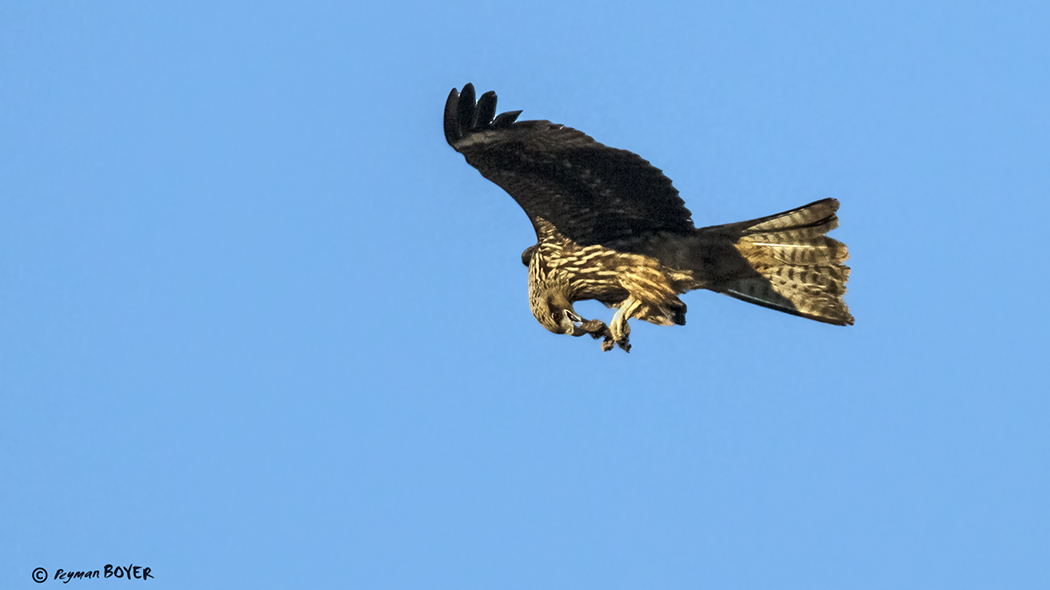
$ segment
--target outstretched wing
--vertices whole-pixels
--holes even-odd
[[[449,93],[444,116],[444,131],[448,143],[485,177],[506,190],[525,211],[539,234],[541,219],[549,222],[564,235],[582,245],[608,244],[659,230],[686,233],[694,230],[691,214],[668,178],[658,169],[634,153],[605,146],[579,131],[543,120],[515,122],[521,111],[507,112],[496,116],[496,94],[490,90],[475,101],[474,87],[468,83],[460,93],[455,88]]]

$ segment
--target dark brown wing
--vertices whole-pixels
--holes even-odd
[[[486,92],[475,102],[474,86],[467,84],[460,93],[455,88],[449,93],[444,116],[444,131],[448,143],[485,177],[506,190],[525,211],[537,228],[540,220],[548,221],[567,237],[582,245],[607,244],[659,230],[686,233],[694,230],[691,215],[669,179],[659,170],[634,153],[605,146],[579,131],[543,120],[515,122],[520,110],[495,116],[497,99],[494,92]]]

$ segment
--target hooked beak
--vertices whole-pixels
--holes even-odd
[[[583,323],[584,319],[572,310],[565,310],[565,317],[572,322],[572,329],[566,333],[577,337],[589,333],[578,324]]]

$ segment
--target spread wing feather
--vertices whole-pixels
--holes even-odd
[[[694,231],[691,215],[669,179],[658,169],[634,153],[605,146],[580,131],[544,120],[516,121],[519,111],[496,115],[496,94],[489,91],[476,100],[473,85],[467,84],[460,93],[455,88],[449,94],[444,117],[444,131],[448,143],[485,177],[506,190],[525,211],[539,234],[542,221],[549,222],[564,235],[582,245],[606,244],[656,231],[688,233]]]

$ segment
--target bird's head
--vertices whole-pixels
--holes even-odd
[[[576,335],[580,329],[578,325],[583,319],[573,309],[571,304],[567,301],[557,301],[558,298],[538,297],[530,300],[532,311],[537,320],[547,329],[554,333]]]
[[[567,296],[568,285],[563,277],[555,277],[547,273],[543,262],[538,254],[538,245],[532,245],[522,253],[522,263],[529,267],[529,299],[532,312],[541,325],[553,333],[577,336],[587,333],[578,324],[584,321],[574,310],[571,302]]]

